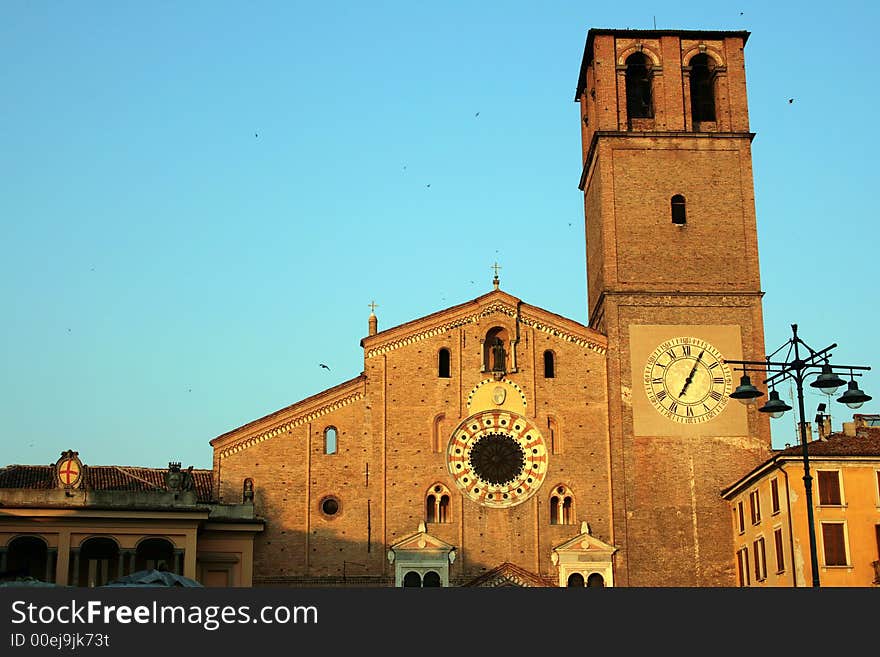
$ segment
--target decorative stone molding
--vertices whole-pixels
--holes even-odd
[[[553,335],[565,341],[573,343],[603,355],[606,350],[605,346],[560,328],[550,326],[533,316],[518,314],[517,307],[501,302],[493,302],[478,312],[452,319],[439,325],[416,332],[365,351],[365,357],[369,358],[387,353],[402,347],[417,343],[448,331],[470,324],[476,323],[483,318],[496,313],[510,317],[517,317],[520,322],[539,331]]]
[[[221,458],[234,454],[254,445],[308,423],[350,404],[363,399],[364,395],[362,391],[357,391],[311,411],[301,413],[277,426],[253,436],[245,438],[240,441],[226,447],[218,453]]]

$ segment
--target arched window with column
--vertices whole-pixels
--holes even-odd
[[[653,118],[654,112],[651,63],[648,57],[639,51],[630,55],[625,61],[626,68],[625,73],[626,98],[627,116],[628,120],[644,118]]]
[[[550,525],[567,525],[574,524],[574,509],[573,496],[570,489],[566,486],[561,484],[554,488],[549,500],[550,520]]]
[[[700,53],[690,59],[690,85],[691,111],[694,130],[698,130],[700,122],[716,122],[715,83],[715,60],[705,53]]]
[[[154,569],[178,572],[179,566],[175,559],[174,545],[167,538],[147,538],[140,541],[137,545],[135,553],[135,561],[133,571],[148,570]]]
[[[105,536],[86,539],[74,556],[73,571],[74,579],[70,582],[74,586],[96,587],[101,586],[116,578],[120,577],[124,574],[123,563],[118,545],[115,539]]]
[[[449,489],[443,484],[437,483],[430,487],[426,496],[426,502],[425,506],[427,523],[447,523],[451,522],[450,513],[450,501],[451,497]]]

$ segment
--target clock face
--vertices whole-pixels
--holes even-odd
[[[542,434],[528,419],[516,413],[498,410],[480,412],[464,420],[454,431],[447,448],[447,467],[457,486],[470,499],[484,506],[499,508],[512,507],[525,501],[537,491],[544,479],[547,471],[548,452]]]
[[[704,340],[693,337],[674,337],[658,345],[648,358],[644,370],[644,386],[648,399],[658,412],[669,419],[680,423],[695,424],[711,420],[726,407],[732,387],[732,379],[729,366],[723,362],[723,357],[715,347]]]

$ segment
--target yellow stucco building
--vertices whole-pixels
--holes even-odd
[[[809,468],[812,484],[815,554],[820,587],[867,587],[880,585],[880,427],[867,426],[858,414],[853,423],[845,423],[843,432],[822,436],[807,443]],[[778,450],[773,456],[723,491],[722,496],[731,503],[737,583],[745,587],[800,587],[813,585],[810,535],[804,476],[805,472],[802,445]]]

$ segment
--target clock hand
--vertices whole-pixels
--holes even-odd
[[[690,384],[697,369],[698,365],[701,360],[704,350],[701,350],[689,374],[686,378],[682,389],[678,396],[680,399],[685,393],[687,388]]]

